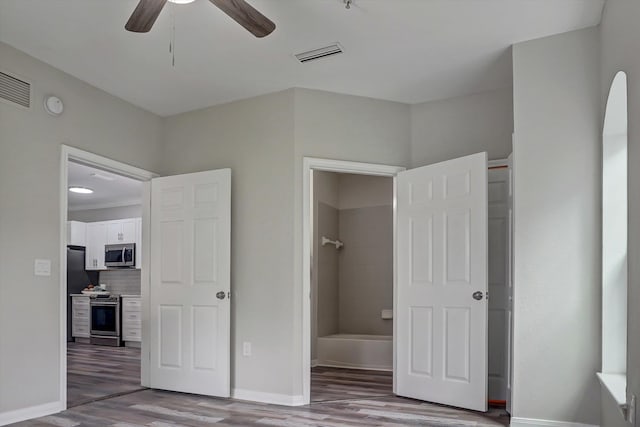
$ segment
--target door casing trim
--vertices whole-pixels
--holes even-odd
[[[60,362],[59,371],[59,381],[60,385],[58,407],[62,410],[67,410],[67,313],[66,276],[67,271],[66,246],[67,235],[66,230],[68,202],[67,190],[68,182],[68,172],[67,165],[70,160],[89,166],[95,167],[143,182],[143,199],[142,203],[143,211],[143,235],[142,248],[150,247],[148,224],[150,216],[150,179],[160,176],[158,174],[102,156],[70,146],[61,144],[59,196],[59,215],[60,219],[59,230],[60,261],[59,272],[59,305],[60,309],[59,316],[59,358]],[[143,301],[143,325],[148,324],[149,274],[149,257],[143,257],[141,276],[141,297]],[[146,387],[149,382],[149,354],[148,333],[143,326],[142,335],[142,355],[147,357],[141,357],[141,384]]]

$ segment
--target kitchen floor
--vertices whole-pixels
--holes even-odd
[[[140,385],[140,349],[131,347],[112,347],[68,342],[67,347],[67,402],[69,408],[113,396],[120,395],[143,389]]]

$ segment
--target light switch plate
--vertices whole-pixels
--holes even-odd
[[[51,274],[51,260],[45,259],[35,259],[34,266],[34,274],[37,276],[50,276]]]
[[[243,342],[243,356],[247,357],[251,356],[252,351],[250,342]]]

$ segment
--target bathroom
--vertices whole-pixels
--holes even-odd
[[[312,369],[319,366],[324,367],[392,371],[393,359],[393,178],[320,171],[313,171],[313,228],[311,330],[312,338],[311,349]]]

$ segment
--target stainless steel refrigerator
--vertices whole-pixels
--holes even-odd
[[[97,284],[98,278],[98,272],[87,272],[85,269],[85,246],[78,246],[68,245],[67,248],[67,333],[67,341],[72,341],[72,307],[71,294],[80,294],[83,289],[90,283]]]

